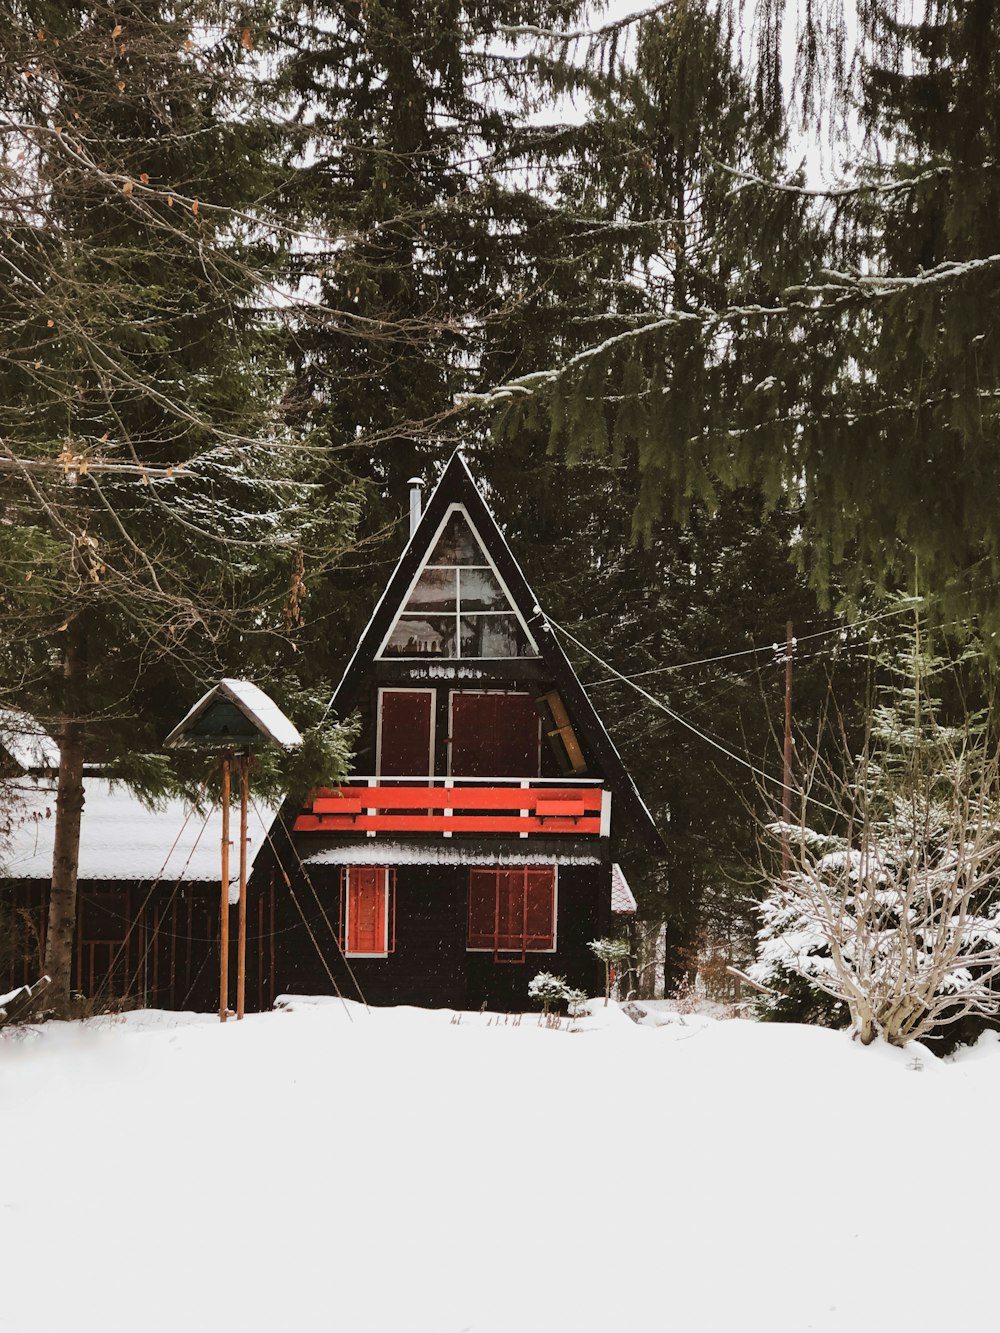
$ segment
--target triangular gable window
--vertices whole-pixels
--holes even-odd
[[[456,508],[450,515],[426,561],[380,655],[386,657],[473,658],[502,658],[536,656],[537,652],[465,515]]]

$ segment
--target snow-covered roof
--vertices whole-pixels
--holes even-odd
[[[219,807],[199,812],[180,799],[168,799],[151,810],[121,784],[113,786],[105,777],[84,777],[85,803],[82,819],[79,878],[83,880],[107,880],[217,882],[220,872],[221,814]],[[0,873],[4,878],[49,880],[52,873],[56,789],[53,781],[24,778],[14,783],[13,832],[0,843]],[[248,859],[251,864],[263,845],[277,809],[255,800],[250,806]],[[233,877],[238,876],[238,854],[229,857]],[[232,823],[233,837],[239,839]]]
[[[613,863],[612,870],[611,904],[613,914],[631,914],[637,912],[637,903],[625,876],[619,864]]]
[[[302,738],[297,729],[268,695],[250,681],[226,678],[202,696],[185,717],[166,739],[166,746],[204,743],[192,733],[194,724],[218,700],[227,700],[236,705],[239,710],[265,738],[286,749],[301,747]]]
[[[447,843],[400,843],[376,838],[365,842],[319,848],[305,854],[299,844],[305,866],[360,865],[396,866],[403,865],[593,865],[601,863],[599,853],[548,854],[537,851],[482,851],[477,848],[473,856],[465,846]]]
[[[0,709],[0,745],[25,772],[48,769],[58,769],[60,760],[59,747],[41,724],[28,713],[14,709]]]

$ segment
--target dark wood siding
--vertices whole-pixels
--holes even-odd
[[[610,867],[562,866],[559,871],[556,953],[528,953],[524,962],[495,962],[491,952],[479,953],[467,950],[469,867],[397,867],[395,953],[384,959],[343,959],[321,918],[310,921],[317,941],[313,944],[288,898],[279,903],[277,993],[330,994],[334,990],[316,949],[319,945],[339,988],[347,998],[360,998],[348,971],[348,962],[366,1001],[373,1005],[405,1004],[463,1009],[490,1008],[519,1011],[536,1007],[529,1001],[527,987],[540,969],[565,975],[570,984],[596,995],[602,985],[602,969],[586,945],[610,928]],[[336,931],[339,906],[339,871],[333,866],[311,875],[316,892]],[[318,917],[316,900],[310,896],[312,918]]]
[[[432,1007],[465,1007],[465,873],[454,867],[407,867],[397,870],[395,901],[395,952],[387,958],[343,958],[333,936],[339,921],[340,874],[336,867],[314,870],[310,876],[316,897],[309,888],[294,887],[315,939],[311,939],[291,898],[280,903],[276,969],[278,993],[331,994],[334,988],[328,970],[343,996],[376,1005],[408,1004]]]
[[[214,885],[166,883],[155,885],[109,881],[84,883],[79,888],[71,989],[101,1009],[152,1007],[205,1011],[217,1008],[219,890]],[[0,884],[0,900],[4,917],[18,923],[13,947],[5,951],[0,969],[0,992],[38,979],[41,970],[48,895],[46,884],[9,882]],[[257,948],[256,935],[247,949]],[[235,951],[231,971],[235,978]]]

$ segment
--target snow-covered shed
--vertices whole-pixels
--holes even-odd
[[[217,806],[198,807],[175,797],[149,804],[103,773],[91,771],[84,776],[85,802],[81,826],[74,988],[88,996],[100,994],[166,1008],[210,1007],[217,981],[221,814]],[[0,904],[8,909],[8,946],[0,957],[0,989],[34,980],[41,970],[54,842],[58,745],[29,715],[7,711],[0,720],[0,745],[18,770],[3,783],[4,828],[0,841]],[[251,867],[265,844],[276,810],[255,802],[250,816],[248,854]],[[236,901],[238,863],[231,857],[230,902]],[[274,906],[265,893],[263,922]]]

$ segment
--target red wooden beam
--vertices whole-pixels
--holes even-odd
[[[577,815],[601,811],[602,791],[600,787],[582,789],[495,787],[399,787],[377,786],[368,788],[345,788],[342,795],[332,792],[319,792],[313,798],[311,809],[312,814],[353,815],[369,809],[388,810],[520,810],[525,809],[554,814]]]
[[[348,817],[329,815],[314,815],[306,813],[296,819],[294,827],[295,832],[364,832],[483,833],[487,834],[510,833],[528,833],[551,834],[558,833],[600,835],[600,817],[571,818],[504,815],[423,815],[402,813]]]

